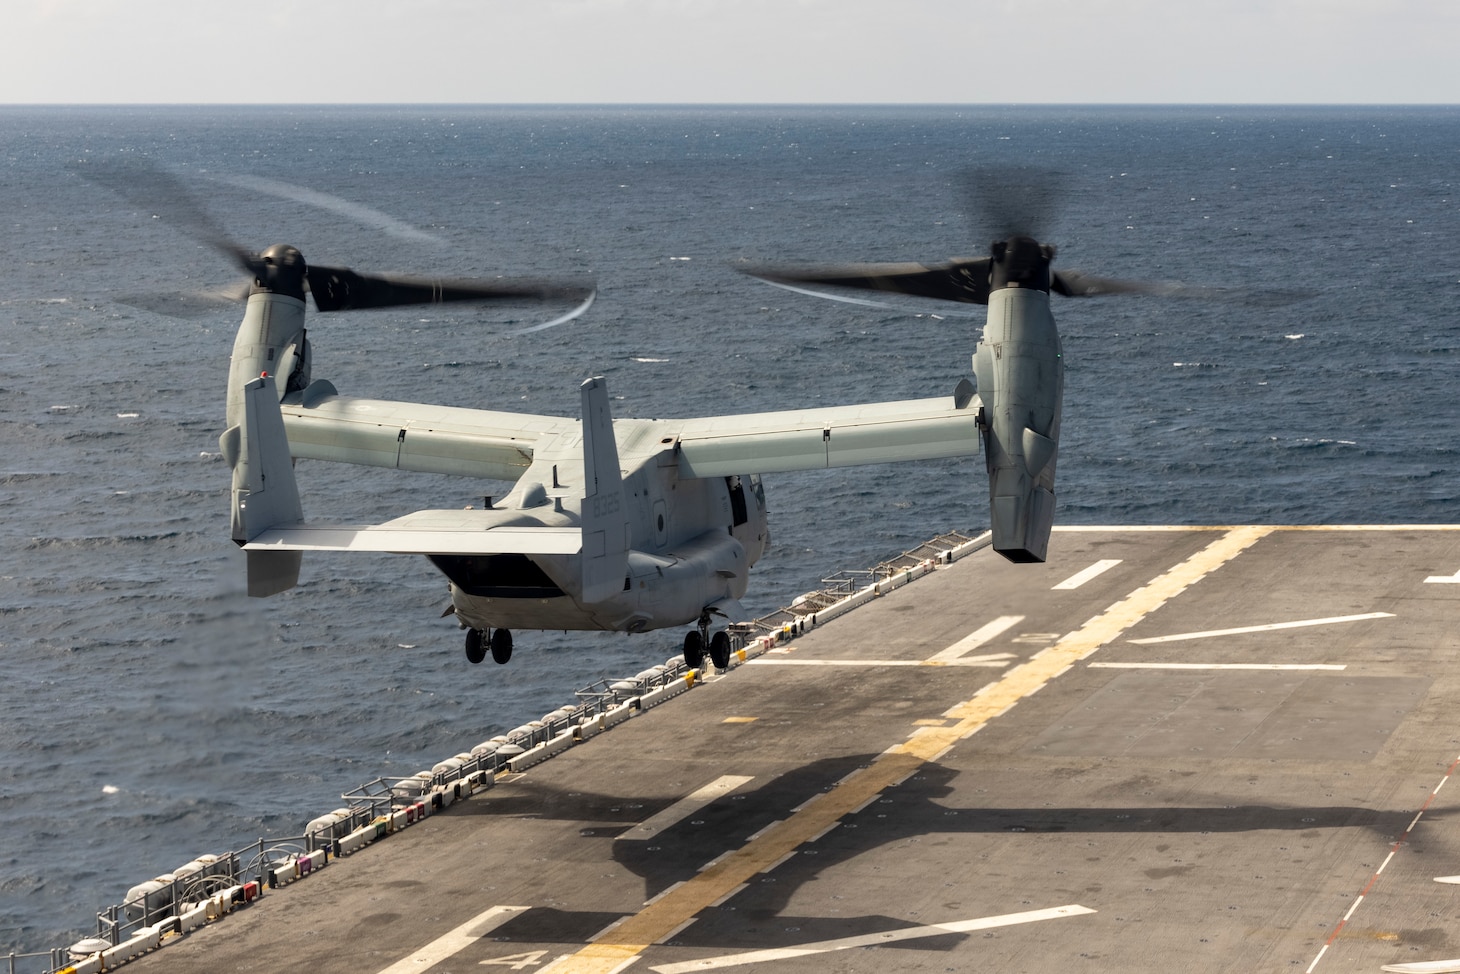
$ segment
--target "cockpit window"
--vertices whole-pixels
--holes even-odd
[[[752,491],[759,503],[762,510],[765,506],[765,498],[762,480],[760,474],[754,474],[749,477]]]

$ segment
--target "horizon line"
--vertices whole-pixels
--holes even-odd
[[[557,101],[349,101],[249,102],[225,101],[168,102],[164,101],[24,101],[0,102],[0,108],[396,108],[775,108],[1149,108],[1460,108],[1460,102],[1434,101],[1361,102],[1349,101],[1181,101],[1159,102],[1115,101],[1068,102],[1056,101],[965,102],[961,101],[866,101],[820,102],[691,101],[679,102],[633,101],[579,102]]]

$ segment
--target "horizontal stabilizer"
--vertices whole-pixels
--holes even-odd
[[[342,524],[303,524],[264,531],[244,547],[249,551],[371,551],[407,554],[497,554],[502,553],[564,555],[578,554],[582,546],[582,533],[578,527],[514,526],[483,526],[482,522],[496,511],[424,511],[380,525]]]

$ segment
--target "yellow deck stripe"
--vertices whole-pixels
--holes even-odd
[[[689,920],[831,828],[841,819],[913,773],[940,754],[1114,639],[1144,617],[1273,531],[1270,526],[1232,528],[1214,542],[1094,618],[1050,647],[981,689],[974,697],[946,713],[957,722],[944,727],[921,726],[910,738],[802,806],[799,811],[668,892],[609,931],[604,938],[546,967],[541,974],[612,974],[630,965],[645,949],[683,927]]]

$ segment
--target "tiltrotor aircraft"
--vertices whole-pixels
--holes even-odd
[[[870,264],[814,268],[755,268],[750,273],[781,284],[863,288],[988,305],[987,322],[973,357],[974,378],[935,398],[672,420],[613,419],[604,378],[581,384],[581,419],[343,396],[312,372],[312,353],[305,330],[306,288],[321,311],[448,299],[490,299],[501,284],[432,287],[426,282],[363,277],[348,271],[310,267],[293,247],[277,246],[255,256],[229,244],[220,245],[254,277],[232,355],[222,451],[232,469],[232,538],[247,554],[248,594],[267,597],[297,585],[303,551],[377,551],[425,555],[450,581],[451,610],[464,631],[468,659],[508,661],[517,629],[641,631],[689,625],[683,648],[689,665],[728,665],[732,642],[718,620],[739,621],[750,568],[764,553],[769,534],[761,476],[788,471],[946,458],[986,452],[993,548],[1014,562],[1043,562],[1052,525],[1063,377],[1060,341],[1050,309],[1050,292],[1074,296],[1137,289],[1102,279],[1050,271],[1054,250],[1025,233],[1011,233],[993,244],[988,256],[936,264]],[[381,524],[346,525],[305,521],[293,467],[295,457],[516,482],[509,494],[484,509],[421,510]],[[537,281],[514,292],[579,299],[583,293]]]

